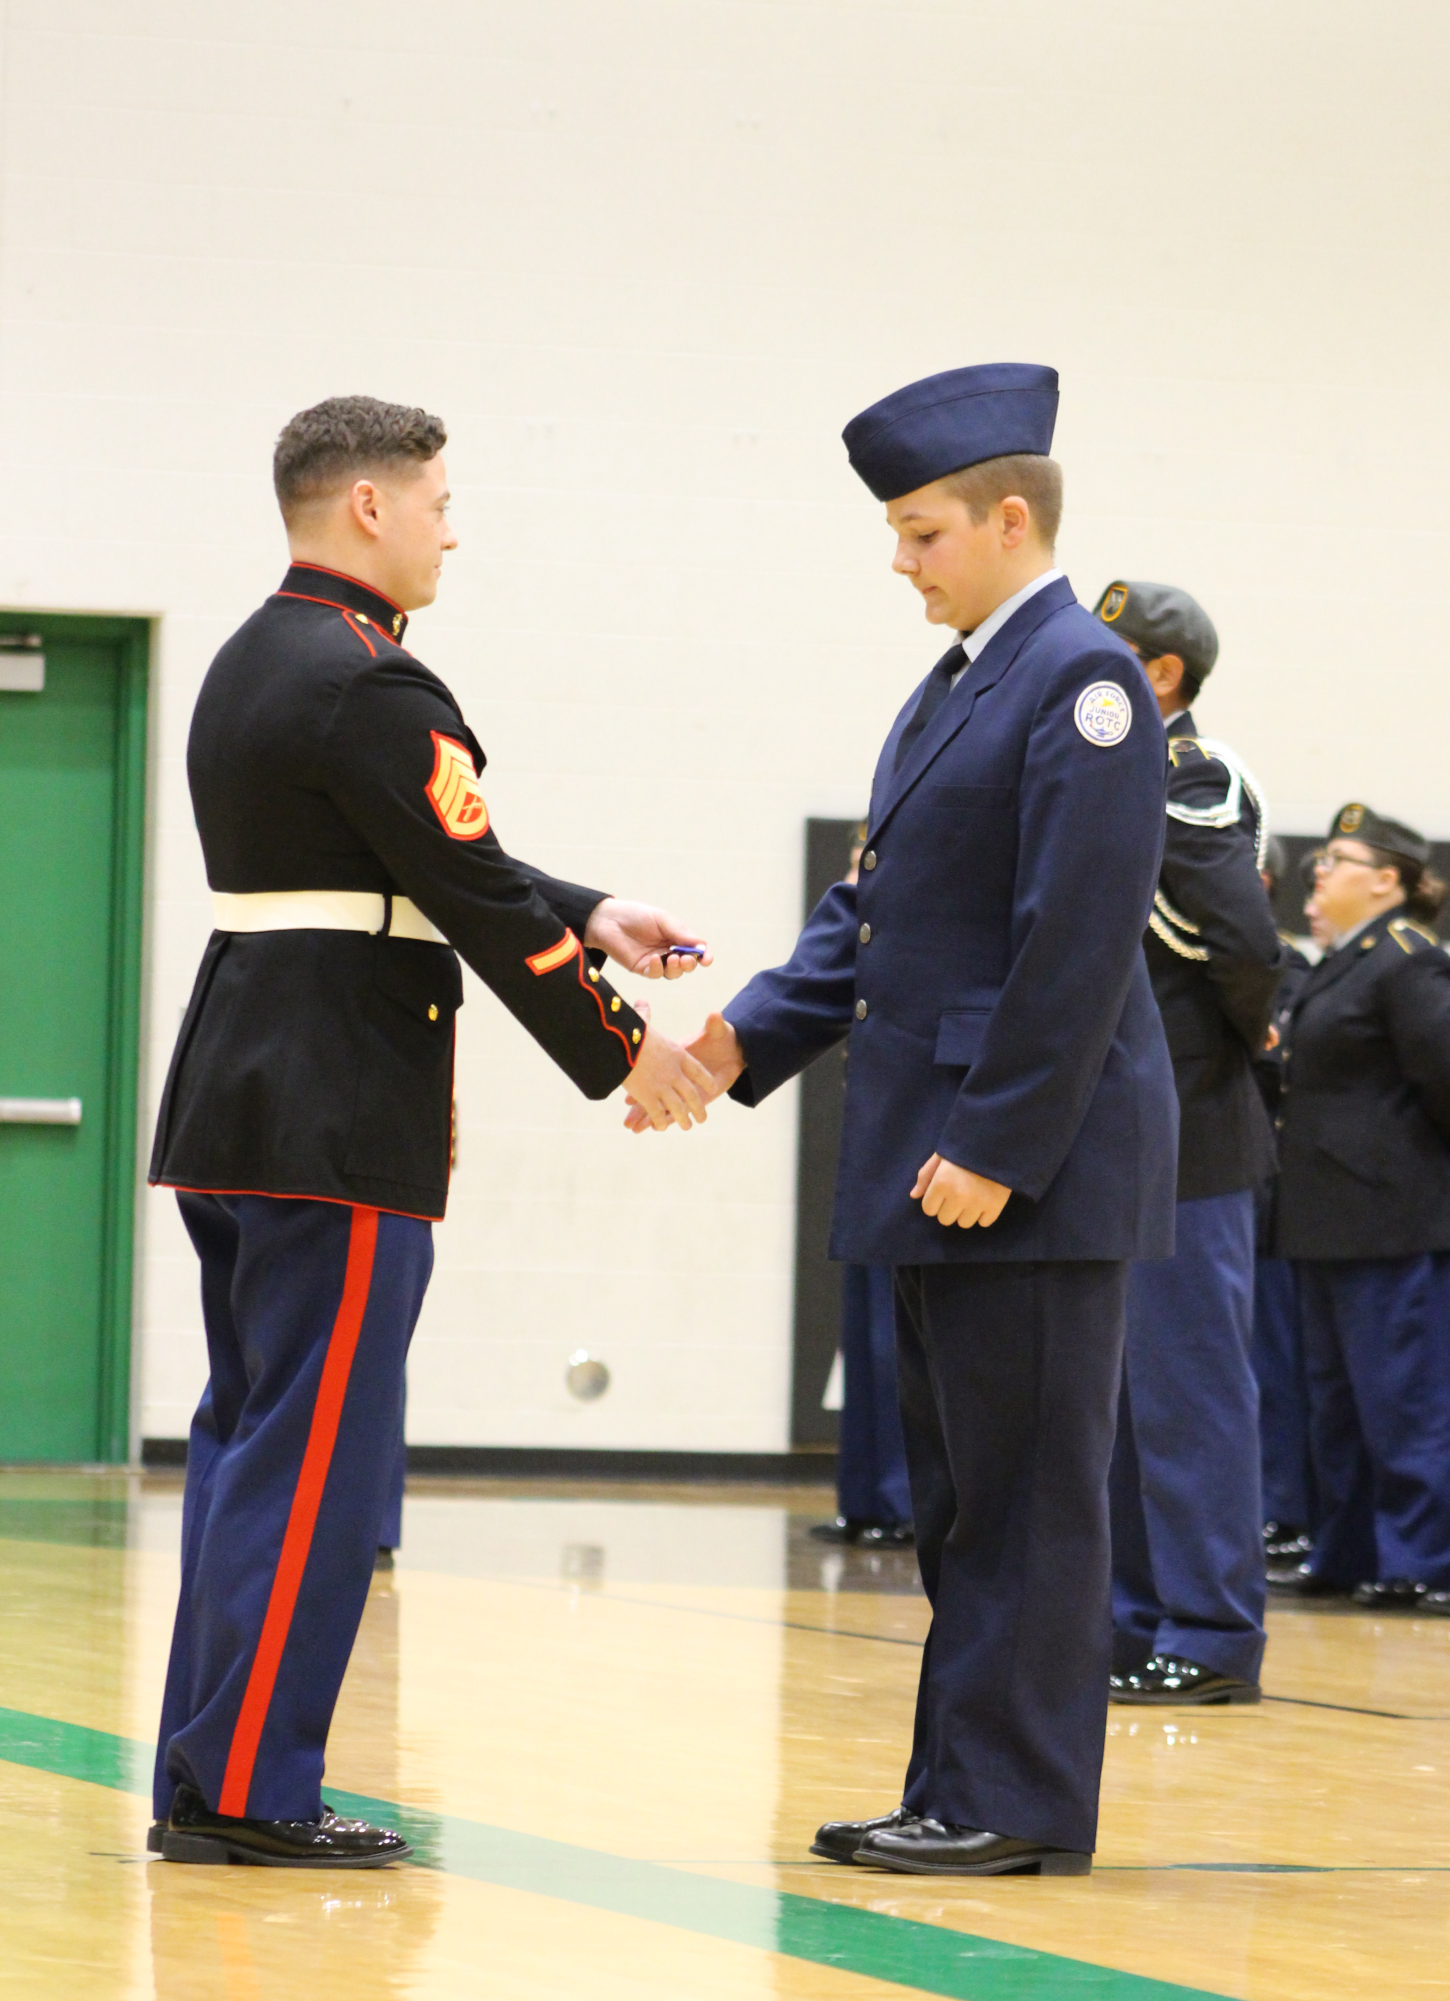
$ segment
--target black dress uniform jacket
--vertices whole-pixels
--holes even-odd
[[[505,854],[491,826],[477,777],[485,758],[447,687],[401,647],[407,618],[392,602],[354,580],[296,563],[277,592],[222,648],[203,682],[188,741],[188,775],[211,888],[217,892],[358,891],[410,897],[584,1093],[602,1099],[627,1077],[644,1032],[641,1019],[612,992],[580,944],[589,915],[604,893],[553,879]],[[455,1012],[463,1002],[460,965],[450,945],[345,930],[213,932],[180,1030],[161,1107],[149,1178],[193,1190],[319,1197],[441,1218],[448,1187]]]
[[[1287,1024],[1285,1081],[1280,1106],[1280,1176],[1275,1248],[1280,1255],[1302,1259],[1397,1258],[1450,1249],[1450,958],[1432,932],[1394,913],[1374,921],[1313,967],[1299,989]]]
[[[1236,1192],[1260,1183],[1273,1167],[1272,1128],[1254,1077],[1253,1060],[1264,1044],[1285,957],[1259,870],[1256,847],[1259,807],[1241,785],[1237,811],[1230,820],[1237,774],[1197,737],[1192,716],[1185,712],[1169,725],[1168,811],[1163,862],[1145,952],[1173,1063],[1180,1113],[1177,1195],[1180,1201]]]

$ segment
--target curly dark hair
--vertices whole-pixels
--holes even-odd
[[[274,486],[283,517],[289,526],[302,507],[338,489],[344,482],[412,462],[418,466],[437,455],[448,440],[443,420],[419,408],[392,404],[362,394],[330,398],[295,415],[283,429],[276,444],[273,463]]]

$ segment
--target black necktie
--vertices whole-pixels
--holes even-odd
[[[968,664],[964,649],[959,640],[936,664],[923,689],[920,699],[899,740],[892,769],[898,770],[951,691],[953,677]]]

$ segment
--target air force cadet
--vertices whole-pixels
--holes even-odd
[[[1450,958],[1431,927],[1447,892],[1432,870],[1430,845],[1415,831],[1357,802],[1340,809],[1312,866],[1311,917],[1334,942],[1298,988],[1285,1030],[1286,1078],[1280,1113],[1282,1167],[1274,1247],[1295,1261],[1308,1382],[1317,1515],[1312,1556],[1283,1586],[1311,1595],[1349,1592],[1365,1607],[1450,1613]]]
[[[1257,1386],[1251,1362],[1256,1190],[1272,1170],[1274,1140],[1251,1064],[1266,1038],[1284,955],[1261,874],[1268,828],[1253,778],[1226,745],[1198,736],[1190,706],[1218,657],[1218,635],[1198,603],[1174,586],[1118,581],[1103,592],[1096,615],[1141,657],[1166,729],[1170,766],[1162,867],[1144,948],[1173,1063],[1180,1110],[1175,1256],[1135,1268],[1129,1288],[1124,1376],[1112,1477],[1114,1700],[1141,1703],[1257,1701],[1265,1600]]]
[[[441,422],[421,411],[348,396],[299,414],[281,433],[273,470],[293,559],[280,587],[222,648],[203,682],[190,731],[187,770],[216,913],[161,1103],[150,1179],[174,1187],[200,1263],[210,1378],[191,1428],[183,1522],[183,1572],[155,1766],[153,1849],[178,1862],[371,1867],[409,1853],[400,1835],[325,1812],[320,1791],[329,1723],[365,1601],[401,1430],[404,1358],[432,1267],[431,1222],[444,1214],[449,1174],[454,1018],[464,996],[456,949],[588,1098],[604,1098],[625,1080],[654,1123],[687,1123],[710,1079],[613,992],[598,970],[605,953],[639,972],[677,974],[688,935],[662,913],[549,877],[507,855],[491,825],[479,776],[485,758],[449,689],[405,648],[408,611],[433,601],[450,532]]]
[[[1095,1840],[1109,1668],[1107,1481],[1120,1373],[1128,1260],[1171,1252],[1176,1129],[1171,1066],[1141,949],[1158,874],[1167,752],[1151,690],[1131,651],[1081,607],[1052,558],[1062,486],[1049,455],[1059,395],[1054,370],[1005,364],[958,369],[913,384],[857,416],[844,432],[851,464],[880,502],[896,538],[895,568],[920,593],[928,622],[960,634],[896,717],[877,766],[859,885],[836,884],[815,909],[788,963],[753,979],[691,1046],[739,1103],[754,1105],[850,1033],[850,1062],[832,1241],[835,1258],[895,1266],[900,1395],[922,1575],[933,1609],[902,1803],[877,1819],[823,1825],[814,1853],[912,1874],[1087,1873]]]

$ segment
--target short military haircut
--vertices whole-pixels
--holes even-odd
[[[362,394],[330,398],[295,415],[282,430],[275,447],[273,466],[274,487],[283,518],[289,526],[309,504],[330,497],[358,479],[420,466],[438,454],[448,440],[443,420],[419,408],[392,404]]]
[[[1061,518],[1063,501],[1063,477],[1060,465],[1050,457],[1021,453],[986,460],[946,476],[943,484],[966,504],[973,523],[980,524],[993,506],[1013,494],[1026,501],[1037,534],[1048,551],[1054,550]]]

